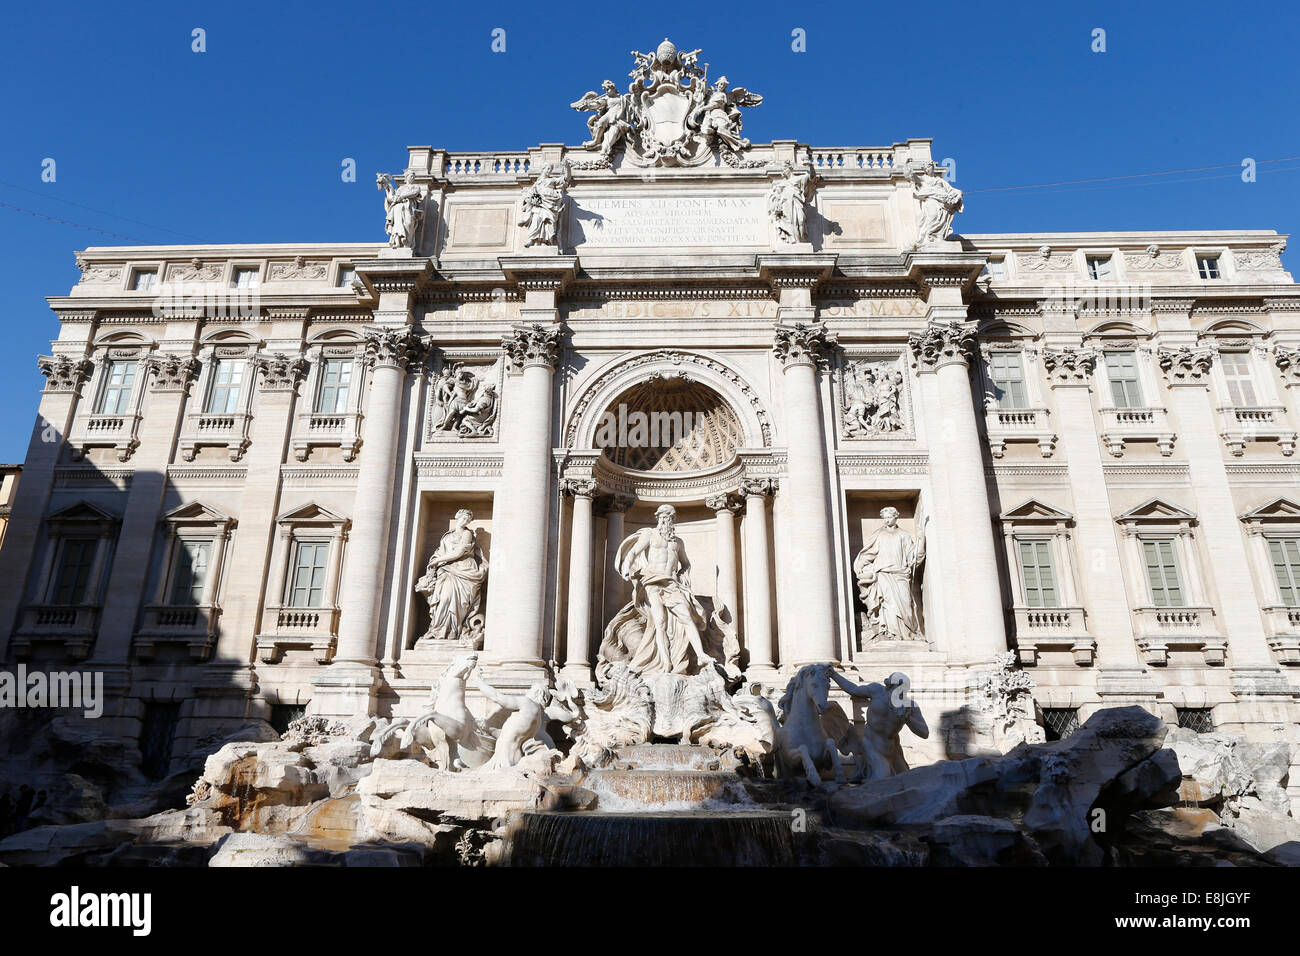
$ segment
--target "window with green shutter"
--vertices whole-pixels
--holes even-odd
[[[1268,539],[1269,552],[1281,603],[1291,608],[1300,606],[1300,539],[1296,538],[1278,539]]]
[[[1148,582],[1152,604],[1157,608],[1185,606],[1179,578],[1175,549],[1175,542],[1171,538],[1142,541]]]
[[[1060,606],[1051,555],[1050,542],[1045,540],[1020,540],[1018,544],[1023,585],[1026,604],[1028,608],[1051,608]]]

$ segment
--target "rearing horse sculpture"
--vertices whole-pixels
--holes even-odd
[[[832,666],[829,662],[805,665],[790,680],[779,704],[783,720],[777,727],[774,751],[777,775],[782,778],[794,776],[800,768],[813,788],[824,786],[820,770],[833,769],[836,783],[842,784],[846,782],[841,756],[834,737],[822,723],[829,705],[829,692]]]
[[[471,653],[455,660],[449,665],[431,690],[432,704],[404,728],[400,743],[401,749],[407,749],[418,740],[424,746],[435,746],[437,741],[429,734],[431,723],[442,731],[447,743],[449,769],[458,770],[471,769],[486,763],[492,756],[495,746],[494,737],[469,710],[465,702],[466,680],[477,666],[477,653]]]

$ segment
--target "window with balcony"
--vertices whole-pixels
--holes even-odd
[[[1247,532],[1252,558],[1256,563],[1256,573],[1268,640],[1281,664],[1300,665],[1300,503],[1283,497],[1273,499],[1241,516]]]
[[[1049,540],[1019,540],[1018,546],[1022,579],[1026,606],[1030,608],[1054,608],[1059,606],[1059,598],[1050,550],[1051,546]]]
[[[1279,599],[1285,607],[1300,607],[1300,537],[1270,538],[1267,542],[1272,569],[1277,586]]]
[[[57,568],[48,602],[55,605],[79,605],[85,602],[90,576],[98,546],[98,539],[86,537],[71,537],[62,540]]]
[[[1044,655],[1056,655],[1059,663],[1071,660],[1080,666],[1093,663],[1096,642],[1087,632],[1085,612],[1078,595],[1071,537],[1074,520],[1071,514],[1031,498],[1023,504],[1001,513],[1006,559],[1013,572],[1011,581],[1012,625],[1018,659],[1025,665],[1036,665]]]
[[[327,541],[301,541],[296,543],[293,565],[285,603],[292,608],[319,608],[322,604],[329,545]]]
[[[1221,274],[1219,260],[1219,256],[1197,256],[1197,267],[1200,278],[1204,280],[1215,279],[1221,278]]]
[[[995,400],[999,408],[1010,409],[1026,409],[1029,405],[1022,356],[1018,351],[994,351],[989,354],[988,370]]]
[[[1168,608],[1183,607],[1185,603],[1181,585],[1174,539],[1158,539],[1142,541],[1149,596],[1152,605],[1158,608]]]
[[[104,380],[99,395],[96,411],[100,414],[118,415],[127,413],[131,407],[131,400],[138,364],[135,360],[110,360],[103,365]]]
[[[220,359],[215,365],[206,409],[207,413],[232,414],[240,409],[240,399],[246,362],[242,359]]]
[[[1241,408],[1259,405],[1252,373],[1250,356],[1248,352],[1238,351],[1222,351],[1219,357],[1228,400],[1231,406]]]
[[[1111,397],[1115,408],[1142,408],[1143,400],[1136,352],[1129,350],[1122,351],[1105,351],[1104,356],[1107,377],[1111,388]]]
[[[341,414],[347,412],[349,408],[348,404],[354,361],[349,358],[330,358],[323,361],[320,373],[320,385],[317,393],[315,411],[324,414]]]
[[[197,606],[203,602],[211,556],[212,541],[200,540],[181,541],[177,550],[173,569],[170,603],[174,606]]]

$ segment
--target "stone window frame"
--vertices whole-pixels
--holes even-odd
[[[123,292],[139,295],[158,295],[165,280],[164,276],[166,263],[161,260],[144,260],[140,261],[128,261],[122,271],[123,275],[121,288]],[[137,290],[135,286],[137,275],[146,272],[154,272],[155,280],[153,288],[148,290]]]
[[[1121,549],[1128,592],[1136,598],[1130,601],[1130,611],[1140,656],[1148,665],[1165,666],[1171,650],[1200,650],[1207,665],[1218,666],[1226,663],[1226,641],[1217,629],[1217,613],[1210,599],[1197,529],[1199,523],[1195,514],[1161,497],[1153,497],[1115,517],[1121,532]],[[1157,607],[1152,599],[1146,572],[1143,542],[1172,540],[1183,601],[1180,607]]]
[[[113,447],[120,462],[128,461],[139,444],[139,430],[143,414],[144,397],[148,384],[148,358],[157,348],[156,342],[135,331],[118,331],[101,336],[92,343],[90,356],[91,368],[70,428],[68,442],[74,460],[83,459],[93,447]],[[134,361],[137,366],[128,409],[122,413],[98,412],[102,394],[107,386],[107,370],[113,361]]]
[[[158,646],[166,644],[184,645],[192,659],[202,661],[209,656],[218,634],[224,569],[236,520],[218,509],[196,500],[173,509],[161,519],[162,546],[151,599],[144,607],[133,645],[136,657],[147,660],[153,657]],[[209,566],[202,599],[198,604],[175,605],[171,600],[176,566],[181,547],[189,540],[210,543]]]
[[[1170,423],[1156,364],[1157,348],[1153,333],[1133,322],[1111,320],[1093,327],[1084,333],[1083,346],[1096,351],[1097,359],[1093,372],[1093,389],[1097,396],[1097,412],[1101,420],[1100,437],[1108,452],[1114,457],[1122,457],[1128,441],[1148,441],[1156,443],[1163,457],[1172,456],[1176,436]],[[1134,353],[1144,405],[1135,407],[1122,407],[1115,405],[1107,363],[1107,352],[1130,351]]]
[[[1274,574],[1268,547],[1270,539],[1300,539],[1300,502],[1284,496],[1273,498],[1241,515],[1240,520],[1247,536],[1248,548],[1260,588],[1259,602],[1269,643],[1280,663],[1293,666],[1300,665],[1300,606],[1293,607],[1283,603]]]
[[[36,552],[39,556],[39,574],[30,583],[29,595],[32,599],[26,603],[13,642],[15,656],[25,656],[37,641],[61,643],[72,658],[81,659],[87,656],[94,642],[120,527],[120,517],[84,498],[65,506],[46,516],[40,547]],[[82,601],[75,604],[55,604],[52,595],[67,540],[93,538],[97,543]]]
[[[1076,665],[1087,666],[1095,661],[1096,642],[1087,631],[1087,614],[1082,602],[1072,536],[1075,520],[1072,514],[1034,498],[1029,498],[1016,507],[1008,509],[999,516],[1011,590],[1009,612],[1019,660],[1024,666],[1038,665],[1043,654],[1049,652],[1070,652]],[[1025,597],[1019,549],[1021,541],[1048,541],[1060,599],[1055,608],[1029,608]]]
[[[1188,249],[1192,274],[1196,283],[1206,283],[1212,285],[1227,284],[1235,279],[1235,272],[1231,266],[1228,246],[1193,246]],[[1213,258],[1217,260],[1217,267],[1220,275],[1216,278],[1203,278],[1200,274],[1200,258]]]
[[[1084,279],[1088,283],[1100,282],[1105,283],[1119,283],[1125,281],[1123,250],[1116,248],[1090,248],[1081,247],[1076,250]],[[1105,278],[1094,278],[1091,274],[1089,265],[1092,260],[1104,260],[1108,262],[1112,274]]]
[[[984,411],[986,432],[991,454],[995,458],[1003,458],[1007,443],[1030,442],[1038,445],[1042,458],[1053,456],[1058,437],[1051,429],[1050,414],[1043,385],[1046,375],[1042,367],[1038,333],[1023,326],[997,321],[979,330],[977,339],[980,358],[977,375]],[[1016,352],[1020,354],[1025,385],[1027,406],[1021,409],[1001,408],[995,400],[995,390],[990,371],[991,355],[996,352]]]
[[[356,327],[329,326],[312,332],[307,338],[305,353],[308,365],[302,400],[294,417],[290,450],[298,462],[307,462],[313,447],[340,447],[345,462],[353,463],[361,446],[361,426],[364,398],[368,382],[369,368],[365,360],[365,341]],[[324,363],[327,358],[350,358],[354,364],[346,411],[342,412],[317,412],[317,403],[321,388]]]
[[[242,291],[253,293],[261,290],[268,280],[267,276],[268,268],[266,260],[262,259],[230,259],[226,263],[221,287],[232,290],[239,289],[235,282],[237,274],[244,270],[257,270],[258,280],[255,285],[244,287]]]
[[[1291,420],[1284,396],[1280,394],[1274,368],[1270,330],[1251,322],[1237,318],[1220,321],[1198,332],[1198,344],[1212,348],[1216,358],[1210,372],[1215,411],[1220,423],[1220,435],[1233,457],[1243,457],[1247,443],[1275,439],[1285,457],[1294,455],[1297,443],[1297,431]],[[1245,353],[1249,356],[1251,380],[1256,392],[1254,405],[1242,406],[1232,404],[1220,355],[1226,352]]]
[[[353,287],[350,281],[347,285],[342,284],[343,270],[351,270],[353,282],[356,278],[355,263],[351,260],[332,260],[328,274],[328,278],[331,288],[340,289],[351,292]]]
[[[231,462],[240,462],[249,446],[253,414],[252,405],[256,381],[256,370],[254,359],[265,343],[240,329],[219,328],[206,333],[200,339],[198,358],[200,364],[198,379],[187,400],[186,409],[178,445],[178,453],[184,461],[193,462],[202,447],[227,448]],[[238,407],[235,412],[208,412],[207,408],[218,364],[222,359],[243,361],[243,372]]]
[[[327,663],[332,659],[336,646],[340,613],[339,598],[341,572],[351,521],[325,508],[312,500],[279,515],[276,522],[277,531],[272,549],[260,628],[255,640],[259,659],[266,664],[279,663],[286,649],[310,649],[319,664]],[[287,604],[292,567],[290,561],[296,545],[302,541],[324,541],[329,543],[328,563],[322,603],[319,608],[291,608]]]

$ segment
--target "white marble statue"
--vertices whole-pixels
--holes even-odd
[[[961,191],[949,184],[941,173],[934,167],[924,170],[915,166],[908,166],[906,174],[913,187],[913,195],[921,204],[917,237],[909,249],[916,250],[946,239],[951,235],[954,216],[963,210],[963,195]]]
[[[394,187],[390,175],[381,173],[377,177],[377,185],[385,194],[385,228],[388,235],[389,246],[393,248],[406,248],[414,250],[417,246],[425,211],[424,188],[414,183],[414,173],[409,169],[404,174],[401,185]]]
[[[568,188],[572,185],[572,176],[568,162],[562,161],[558,163],[548,163],[536,181],[526,189],[520,201],[518,225],[527,227],[528,233],[525,246],[539,245],[558,246],[563,211],[565,206]]]
[[[730,89],[729,80],[724,76],[720,76],[712,88],[703,94],[703,101],[690,119],[697,128],[700,136],[706,143],[711,143],[716,139],[736,153],[750,147],[750,141],[741,136],[742,118],[740,107],[760,106],[764,98],[741,87]]]
[[[785,161],[782,176],[774,181],[769,189],[767,200],[767,209],[781,242],[794,244],[808,241],[808,234],[806,204],[812,198],[814,191],[814,178],[811,170],[803,166],[797,167],[790,161]]]
[[[854,780],[885,778],[909,770],[898,737],[905,726],[923,740],[929,736],[928,726],[919,708],[908,692],[910,682],[904,673],[894,672],[883,683],[855,684],[831,669],[830,676],[838,686],[856,700],[864,702],[865,725],[856,736],[856,746],[851,747],[859,763]]]
[[[430,690],[430,705],[403,729],[400,745],[404,751],[417,743],[431,751],[439,743],[429,732],[436,727],[445,738],[447,749],[447,770],[465,770],[481,766],[491,758],[496,744],[492,734],[469,710],[464,699],[468,675],[478,667],[478,654],[470,653],[453,660]]]
[[[618,549],[616,561],[619,574],[634,585],[632,600],[619,611],[607,626],[600,657],[607,660],[626,660],[632,672],[644,676],[665,673],[688,675],[715,664],[703,648],[702,635],[707,627],[703,609],[691,591],[690,566],[683,543],[675,533],[675,508],[665,504],[655,511],[657,527],[642,529],[625,539]]]
[[[482,768],[486,770],[499,770],[515,766],[527,754],[548,745],[549,739],[541,738],[546,718],[569,722],[579,717],[565,706],[552,706],[552,694],[546,681],[535,681],[523,695],[508,695],[495,688],[488,682],[482,669],[478,668],[476,673],[480,690],[487,699],[511,712],[499,729],[492,758]]]
[[[442,535],[438,546],[428,561],[426,572],[415,585],[415,590],[426,597],[431,623],[418,643],[459,639],[475,640],[481,638],[481,627],[474,624],[480,614],[484,584],[488,573],[488,563],[478,544],[475,530],[468,527],[474,516],[469,509],[460,509],[454,516],[452,529]]]
[[[925,559],[924,523],[915,540],[898,525],[899,511],[892,507],[886,507],[879,512],[884,523],[871,537],[855,559],[852,570],[859,585],[859,595],[866,608],[867,624],[872,640],[918,641],[924,639],[915,587],[917,573]]]
[[[454,432],[463,437],[490,437],[494,432],[498,406],[498,399],[495,384],[458,364],[444,369],[436,382],[435,395],[436,408],[434,430]]]
[[[620,94],[615,83],[606,79],[602,84],[602,92],[588,91],[581,99],[570,104],[572,108],[581,112],[590,111],[594,114],[587,122],[592,137],[582,145],[585,149],[598,151],[605,160],[611,159],[616,148],[634,124],[635,111],[632,94]]]
[[[824,786],[820,771],[828,769],[833,771],[836,784],[846,783],[842,758],[836,744],[842,728],[830,728],[824,722],[824,717],[831,705],[829,699],[830,682],[834,669],[831,663],[815,663],[800,668],[789,682],[779,703],[780,721],[774,752],[777,777],[790,780],[802,772],[809,785],[815,788]]]

